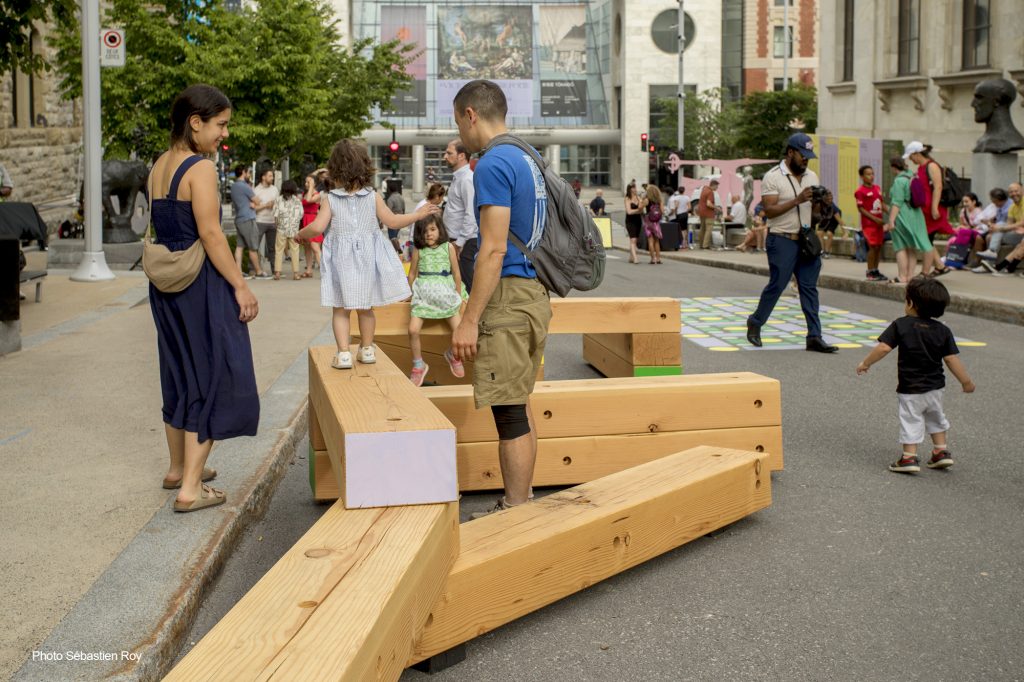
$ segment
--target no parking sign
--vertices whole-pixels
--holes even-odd
[[[100,65],[104,67],[120,67],[125,65],[126,56],[125,45],[125,37],[123,29],[101,29]]]

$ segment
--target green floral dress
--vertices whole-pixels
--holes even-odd
[[[439,246],[420,249],[418,253],[418,266],[417,275],[412,288],[412,316],[423,319],[448,319],[458,313],[462,304],[468,297],[464,285],[460,293],[456,291],[449,254],[450,244],[446,243]]]

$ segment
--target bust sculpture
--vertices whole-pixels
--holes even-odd
[[[1010,114],[1010,107],[1017,95],[1013,82],[1000,78],[981,81],[976,87],[971,105],[975,112],[975,122],[985,123],[985,132],[977,141],[974,152],[1002,154],[1024,149],[1024,136],[1015,127]]]

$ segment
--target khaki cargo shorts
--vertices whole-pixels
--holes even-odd
[[[501,279],[484,311],[479,324],[478,349],[473,368],[473,388],[476,408],[495,405],[513,405],[526,404],[531,393],[542,361],[549,323],[552,316],[549,296],[544,286],[535,279],[507,277]]]

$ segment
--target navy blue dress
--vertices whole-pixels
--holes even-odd
[[[179,293],[163,293],[150,283],[150,304],[157,332],[164,421],[172,427],[198,434],[199,442],[256,434],[259,417],[259,402],[247,324],[239,320],[240,311],[232,288],[207,257],[195,281]],[[176,200],[178,185],[185,172],[204,157],[196,155],[183,161],[173,176],[167,197],[152,201],[152,219],[157,241],[172,251],[185,250],[200,238],[191,203]]]

